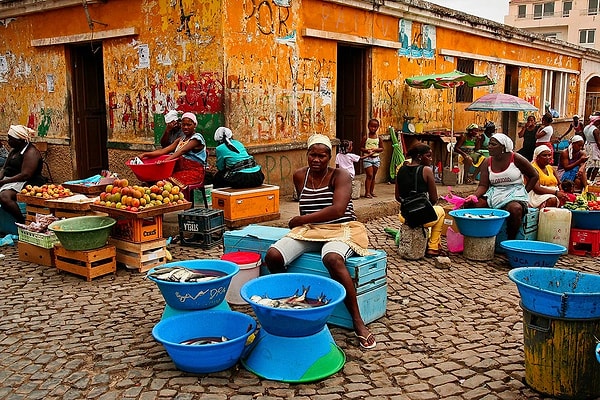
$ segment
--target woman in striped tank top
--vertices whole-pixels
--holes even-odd
[[[309,138],[307,155],[308,165],[296,171],[293,176],[294,184],[299,196],[299,216],[294,217],[289,221],[290,233],[272,245],[265,256],[265,262],[271,273],[285,272],[289,263],[306,252],[320,252],[323,263],[332,278],[342,284],[346,291],[345,304],[352,318],[355,332],[361,347],[368,349],[376,347],[375,337],[367,328],[360,314],[354,284],[345,264],[346,259],[356,253],[363,256],[368,254],[368,238],[365,226],[356,220],[351,197],[351,177],[347,170],[330,167],[332,146],[328,137],[316,133]]]

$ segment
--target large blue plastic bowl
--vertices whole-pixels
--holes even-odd
[[[149,270],[147,274],[148,278],[156,283],[167,304],[174,309],[185,310],[200,310],[214,307],[220,304],[224,300],[233,276],[239,272],[239,265],[228,261],[207,259],[205,260],[193,260],[173,262]],[[148,275],[159,269],[174,266],[182,266],[190,269],[219,271],[227,275],[212,280],[201,282],[173,282],[165,281],[154,278]]]
[[[287,337],[301,337],[315,334],[321,331],[337,305],[345,299],[346,291],[342,285],[330,278],[316,275],[300,273],[280,273],[259,277],[244,284],[240,290],[241,297],[251,305],[263,329],[270,334]],[[329,302],[322,306],[304,309],[291,309],[275,308],[259,304],[249,299],[254,295],[263,297],[267,296],[272,299],[279,299],[292,296],[298,289],[301,293],[303,287],[310,287],[307,297],[313,299],[324,295]]]
[[[508,211],[499,209],[483,208],[474,208],[470,209],[451,210],[449,213],[454,219],[460,232],[463,236],[476,237],[491,237],[496,236],[499,232],[505,219],[510,215]],[[473,215],[476,217],[470,217],[467,215]]]
[[[556,268],[534,267],[524,267],[510,270],[508,276],[516,284],[521,297],[522,306],[529,311],[553,318],[576,319],[595,319],[600,318],[600,275]]]
[[[153,328],[152,333],[155,339],[162,344],[178,369],[193,373],[210,373],[225,370],[235,365],[241,356],[248,338],[256,329],[256,321],[250,316],[236,311],[208,310],[206,311],[195,311],[170,317],[162,320]],[[200,345],[186,345],[180,343],[183,341],[198,338],[215,337],[225,336],[228,340],[220,343]]]
[[[567,249],[562,245],[540,241],[526,240],[504,240],[499,244],[505,251],[510,264],[512,268],[525,267],[554,267],[561,254],[565,253]]]
[[[600,226],[600,211],[575,210],[571,210],[571,227],[573,228],[591,230],[597,230]]]

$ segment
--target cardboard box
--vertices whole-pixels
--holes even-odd
[[[212,192],[212,208],[223,210],[225,220],[232,221],[262,216],[275,215],[279,216],[279,187],[272,185],[263,185],[259,187],[247,189],[236,189],[228,188],[214,189]]]

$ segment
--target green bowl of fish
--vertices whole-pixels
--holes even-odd
[[[174,309],[183,310],[201,310],[215,307],[222,303],[224,299],[232,279],[239,271],[239,266],[233,262],[221,260],[204,259],[202,260],[191,260],[168,263],[154,268],[147,272],[147,278],[155,282],[168,305]]]
[[[90,250],[102,247],[106,245],[112,226],[116,223],[115,219],[105,216],[81,216],[55,221],[49,225],[48,229],[54,232],[60,243],[66,250],[77,251],[83,251]]]

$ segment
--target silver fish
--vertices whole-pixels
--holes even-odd
[[[200,345],[213,344],[225,342],[229,340],[227,337],[223,336],[219,337],[202,337],[190,339],[181,342],[180,344],[189,345]]]

